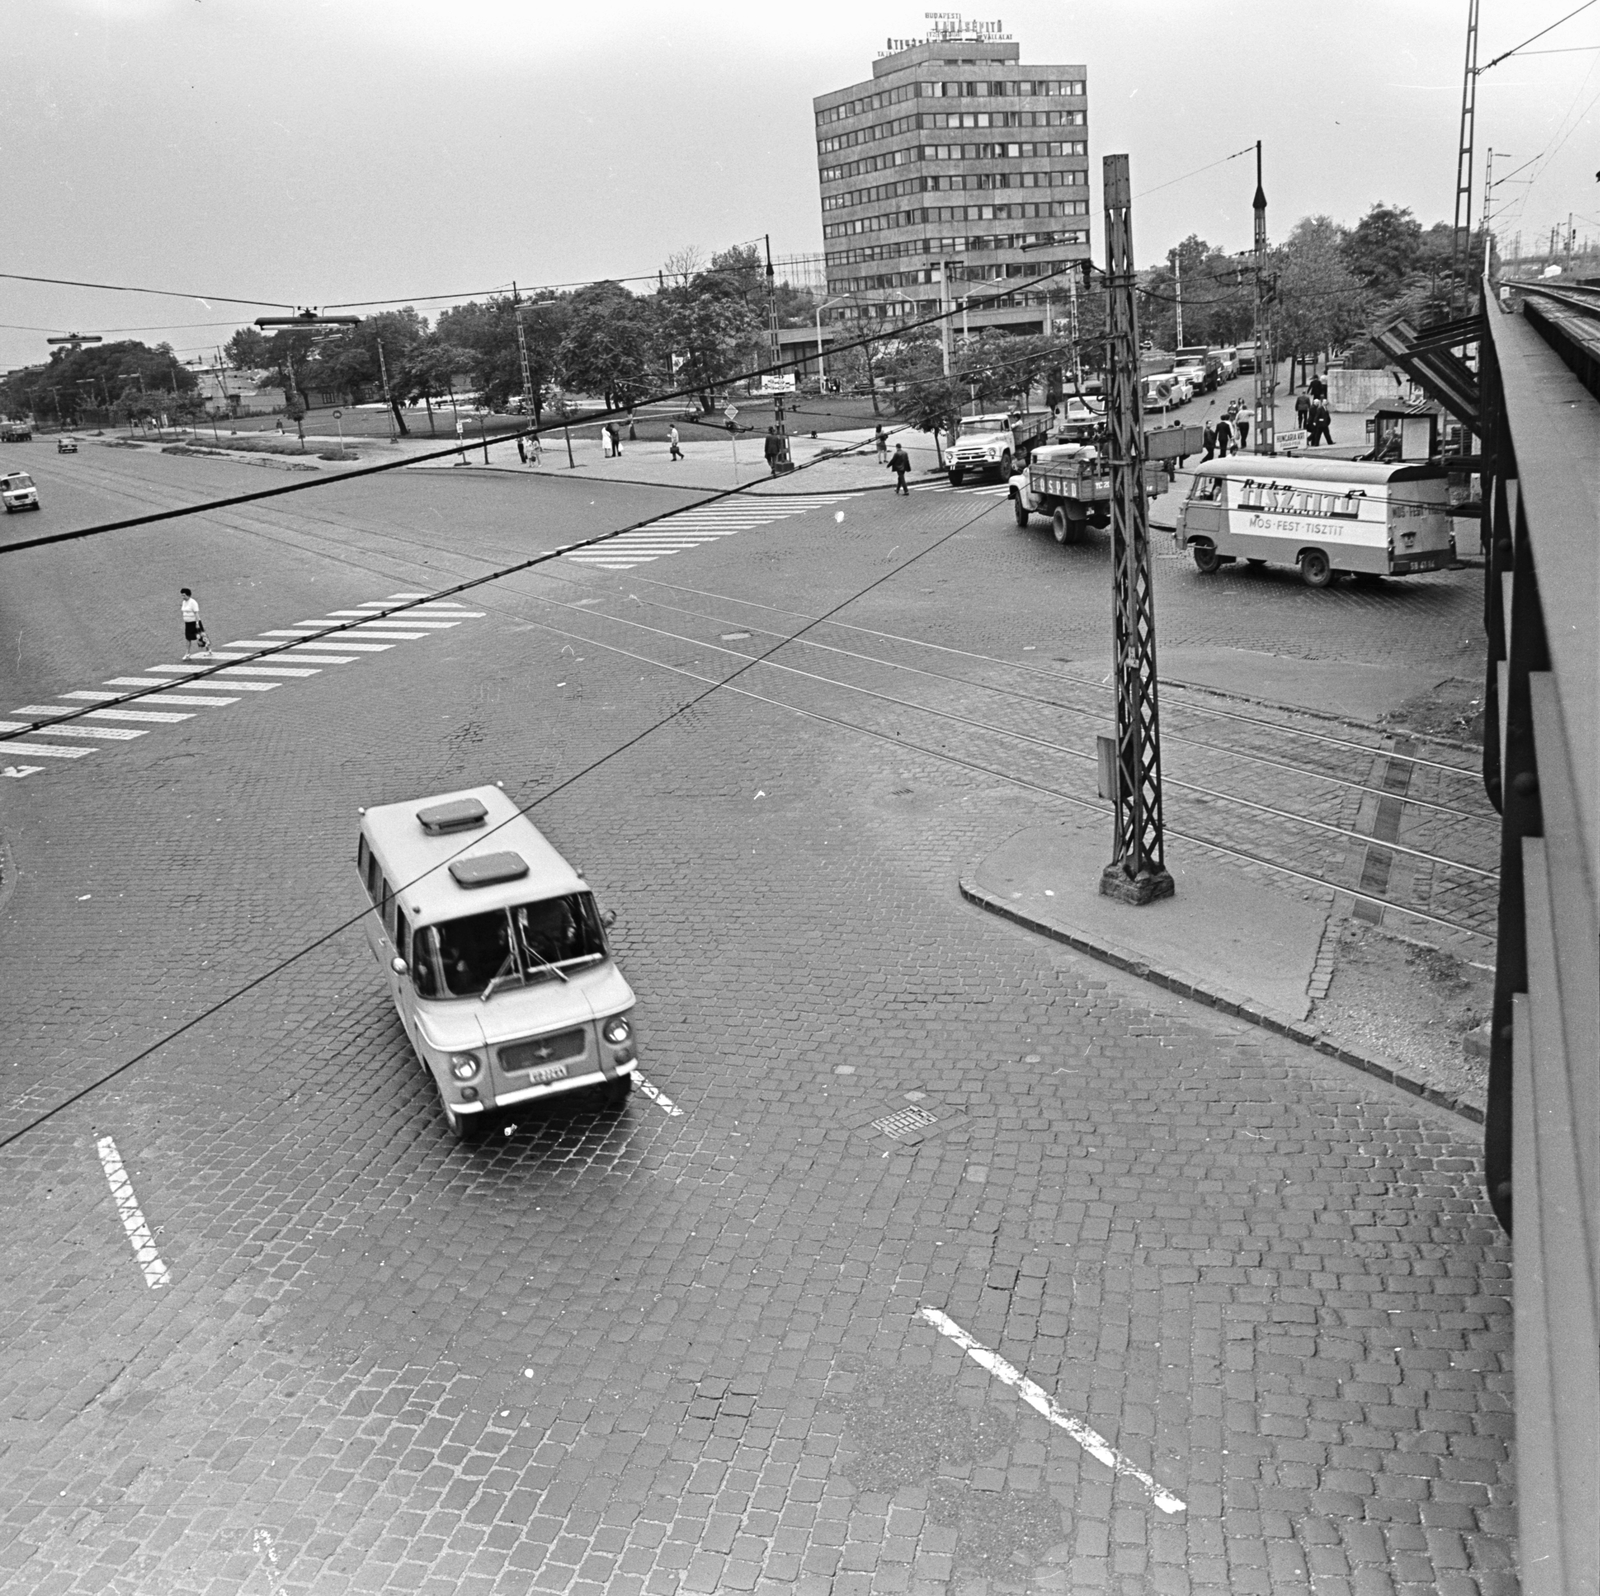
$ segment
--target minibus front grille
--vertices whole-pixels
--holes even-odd
[[[501,1068],[509,1072],[533,1070],[552,1063],[582,1056],[586,1049],[586,1031],[583,1027],[531,1040],[514,1043],[499,1049],[497,1055]]]

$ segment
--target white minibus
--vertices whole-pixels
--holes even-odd
[[[1446,473],[1440,467],[1328,459],[1238,455],[1195,466],[1190,494],[1179,510],[1176,533],[1179,547],[1190,549],[1197,570],[1208,575],[1241,558],[1256,566],[1270,562],[1297,565],[1307,585],[1326,587],[1336,574],[1393,575],[1444,568],[1454,562]]]
[[[628,1094],[637,1065],[630,1013],[636,997],[612,957],[605,931],[615,915],[600,914],[589,886],[497,785],[362,810],[356,863],[372,909],[364,917],[366,932],[412,1046],[433,1078],[446,1123],[460,1141],[477,1142],[486,1132],[491,1111],[594,1087],[619,1104]]]

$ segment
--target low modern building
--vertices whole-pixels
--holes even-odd
[[[814,99],[829,316],[844,319],[892,319],[933,314],[946,304],[965,304],[969,327],[1000,325],[1018,331],[1041,331],[1066,319],[1072,262],[1090,254],[1086,67],[1082,65],[1023,65],[1019,45],[1000,33],[1000,23],[951,22],[919,42],[891,39],[867,80]]]

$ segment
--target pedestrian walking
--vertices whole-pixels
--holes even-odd
[[[895,472],[897,480],[895,494],[910,496],[906,481],[911,464],[909,456],[902,444],[897,444],[894,452],[888,463],[890,469]]]
[[[180,589],[181,601],[180,609],[184,632],[185,648],[183,659],[187,661],[196,656],[208,658],[213,656],[201,617],[199,604],[188,587],[184,587]]]
[[[1232,452],[1233,434],[1233,427],[1228,415],[1224,414],[1218,421],[1216,430],[1217,453],[1219,458],[1225,458]]]
[[[880,423],[876,428],[874,439],[878,463],[886,466],[888,462],[888,445],[887,434]]]
[[[621,444],[622,440],[620,430],[615,423],[608,423],[607,428],[610,438],[613,457],[620,457],[622,453]]]
[[[1308,387],[1311,398],[1314,402],[1321,403],[1325,401],[1327,396],[1327,385],[1323,377],[1319,374],[1314,374],[1310,380]]]
[[[600,431],[600,439],[602,451],[602,458],[611,458],[611,430],[609,425],[603,425]]]
[[[627,416],[627,433],[628,441],[632,442],[636,441],[636,420],[634,411],[630,409]]]
[[[1308,430],[1309,423],[1308,419],[1312,401],[1308,391],[1303,390],[1295,396],[1295,409],[1297,421],[1297,425],[1300,430]]]
[[[525,467],[527,463],[527,452],[525,442],[520,434],[516,439],[519,460]]]
[[[1217,442],[1217,430],[1216,423],[1208,416],[1205,421],[1202,435],[1204,448],[1202,464],[1215,459]]]
[[[1319,401],[1314,403],[1309,414],[1310,432],[1308,439],[1308,446],[1316,446],[1320,443],[1330,445],[1334,442],[1331,432],[1331,417],[1325,405]]]
[[[1238,439],[1238,450],[1242,452],[1247,448],[1251,421],[1250,417],[1241,411],[1236,418],[1236,424]]]
[[[764,441],[764,453],[771,475],[776,476],[779,472],[779,467],[783,452],[783,441],[779,436],[775,426],[770,426]]]
[[[669,425],[668,437],[669,447],[669,460],[680,461],[684,458],[680,446],[680,434],[675,422]]]

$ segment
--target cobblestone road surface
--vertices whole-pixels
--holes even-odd
[[[643,662],[551,636],[544,596],[572,597],[572,574],[533,572],[477,592],[483,619],[86,760],[5,786],[1,1135],[154,1046],[148,1057],[0,1150],[10,1288],[0,1306],[0,1585],[22,1592],[727,1591],[1498,1593],[1513,1590],[1508,1250],[1483,1201],[1474,1128],[1297,1048],[1103,970],[962,903],[958,871],[1049,808],[1007,784],[720,692],[651,730],[698,689]],[[659,1100],[530,1116],[476,1151],[450,1141],[358,929],[336,929],[362,905],[352,866],[355,807],[500,777],[619,913],[618,956],[640,995],[641,1062]],[[257,608],[228,617],[229,636],[425,584],[609,511],[623,525],[643,500],[486,479],[391,483],[343,506],[169,529],[67,557],[87,655],[45,647],[9,687],[20,704],[155,660],[138,582],[164,592],[202,561],[260,584]],[[818,614],[882,576],[851,618],[1020,661],[1028,644],[1087,659],[1104,633],[1104,554],[1029,538],[958,494],[898,504],[884,494],[673,555],[671,581]],[[1444,576],[1320,615],[1345,648],[1404,663],[1403,631],[1448,640],[1472,613],[1468,585]],[[1268,606],[1165,576],[1161,616],[1246,646]],[[932,1307],[1045,1391],[1080,1435],[1049,1422],[926,1319]],[[171,1284],[148,1285],[99,1149],[110,1136]],[[21,555],[0,607],[8,638],[54,591],[51,561]],[[1085,1426],[1180,1508],[1084,1451]],[[640,592],[641,572],[588,573],[594,597]],[[203,480],[169,461],[138,492]],[[1273,621],[1307,644],[1310,611]]]

